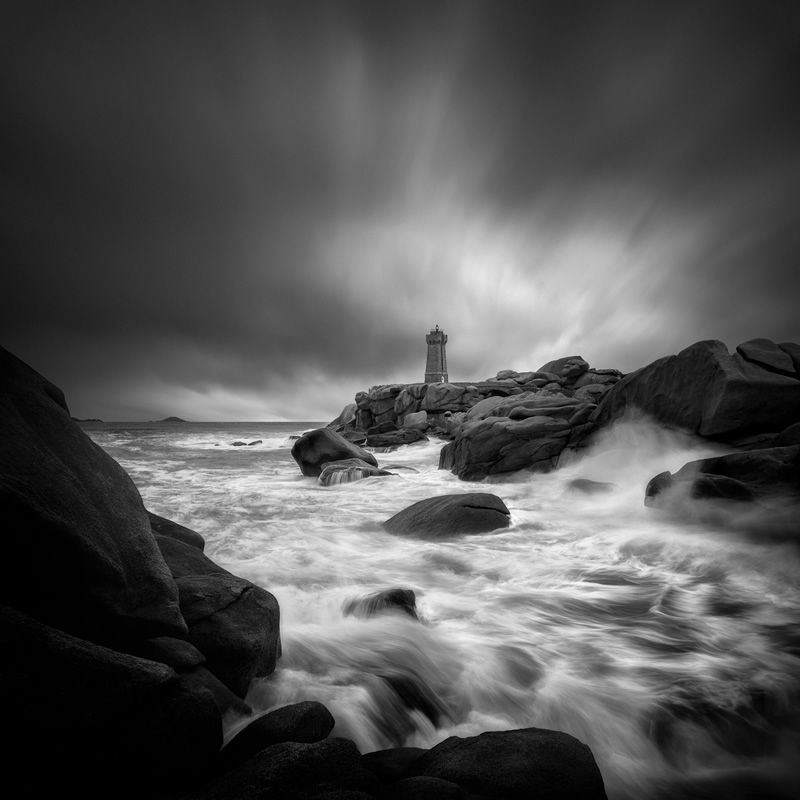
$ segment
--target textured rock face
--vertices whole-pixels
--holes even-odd
[[[61,391],[0,347],[0,527],[10,533],[5,538],[5,557],[14,565],[35,565],[35,569],[9,569],[2,583],[0,600],[54,627],[100,644],[111,644],[124,637],[185,636],[187,631],[178,606],[178,590],[152,536],[150,520],[130,476],[72,421]]]
[[[390,533],[429,536],[487,532],[506,527],[510,524],[510,513],[500,498],[488,493],[466,493],[429,498],[418,502],[402,510],[385,522],[384,526]]]
[[[448,411],[454,412],[466,410],[482,398],[473,387],[464,387],[447,383],[440,384],[430,384],[424,399],[420,405],[421,410],[433,413],[442,413]]]
[[[463,480],[480,480],[488,476],[525,469],[532,470],[548,470],[555,466],[565,448],[577,446],[595,428],[587,422],[595,405],[558,394],[542,394],[528,392],[491,405],[486,401],[481,413],[487,415],[481,420],[478,415],[457,431],[454,440],[443,448],[440,458],[440,468],[447,468]]]
[[[606,424],[621,416],[629,409],[640,409],[662,423],[682,428],[703,436],[732,442],[757,433],[777,433],[800,419],[800,380],[785,372],[776,371],[775,363],[785,368],[789,362],[778,355],[778,350],[790,359],[791,345],[773,345],[765,339],[740,345],[740,351],[730,356],[725,345],[717,341],[703,341],[692,345],[674,356],[665,357],[627,376],[613,387],[603,398],[593,419],[600,424]]]
[[[602,777],[590,749],[578,740],[565,733],[535,728],[484,733],[474,737],[450,737],[417,759],[412,766],[413,774],[434,777],[457,784],[467,791],[483,797],[510,800],[537,797],[567,800],[605,800],[606,795]]]
[[[320,485],[329,486],[354,482],[368,477],[387,476],[394,475],[391,472],[375,467],[360,459],[354,458],[326,463],[322,470],[319,479]]]
[[[279,622],[279,607],[273,595],[248,581],[228,573],[219,573],[181,577],[176,579],[180,592],[181,609],[189,628],[189,640],[206,656],[208,668],[239,697],[244,697],[252,680],[272,673],[280,653]]]
[[[377,461],[372,454],[355,445],[342,436],[325,427],[304,433],[294,444],[291,450],[292,456],[300,468],[303,474],[310,477],[318,477],[326,463],[353,458],[357,458],[377,468]]]
[[[421,441],[427,441],[427,437],[419,429],[411,428],[405,428],[402,430],[389,431],[382,433],[370,433],[367,437],[366,442],[367,446],[381,448],[395,448],[399,446]]]
[[[800,445],[738,452],[688,463],[675,473],[663,472],[651,479],[645,490],[645,505],[665,510],[686,518],[713,522],[728,528],[797,539],[800,534]]]

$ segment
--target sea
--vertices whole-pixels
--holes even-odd
[[[655,474],[719,452],[705,442],[639,420],[618,422],[586,453],[548,474],[524,472],[470,484],[437,467],[441,439],[375,453],[380,465],[395,474],[327,487],[302,475],[290,452],[297,435],[325,423],[82,423],[87,434],[128,471],[149,510],[194,529],[206,538],[206,553],[220,565],[272,592],[280,603],[283,654],[273,675],[254,683],[247,698],[257,713],[306,699],[323,702],[337,720],[333,735],[352,738],[363,753],[401,745],[428,748],[451,736],[474,736],[484,731],[537,727],[568,732],[592,748],[611,800],[661,798],[800,798],[800,549],[795,543],[678,519],[643,504],[645,485]],[[381,523],[408,505],[432,496],[483,490],[499,495],[511,512],[511,526],[494,532],[437,539],[388,534]],[[414,590],[419,621],[402,612],[363,616],[346,612],[355,600],[395,586]],[[604,493],[586,494],[573,486],[576,477],[613,484]]]

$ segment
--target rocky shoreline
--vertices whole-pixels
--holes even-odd
[[[12,568],[3,583],[4,697],[13,735],[6,749],[8,782],[39,793],[77,791],[84,797],[204,798],[423,798],[606,797],[601,774],[588,747],[565,733],[533,728],[450,738],[429,750],[403,747],[362,755],[350,740],[329,737],[335,722],[325,706],[309,700],[253,719],[223,748],[223,733],[235,722],[251,719],[245,699],[251,681],[271,675],[281,654],[280,609],[272,593],[228,572],[205,555],[200,534],[147,511],[130,477],[72,421],[62,391],[8,352],[0,348],[0,504]],[[551,470],[621,416],[635,412],[725,445],[729,453],[653,477],[643,501],[670,514],[712,513],[730,525],[752,530],[755,518],[770,535],[796,535],[800,504],[800,346],[753,339],[731,355],[720,342],[701,342],[626,376],[614,370],[594,370],[579,356],[566,357],[527,373],[501,372],[493,379],[472,384],[415,384],[376,387],[359,395],[330,426],[299,438],[291,451],[303,474],[329,484],[368,477],[396,479],[380,468],[375,453],[433,435],[444,439],[440,466],[469,481],[500,477],[517,470]],[[384,523],[398,535],[458,536],[508,525],[508,510],[488,492],[469,492],[415,504]],[[413,614],[413,598],[395,588],[383,597],[365,599],[352,613],[381,613],[390,605]],[[403,701],[429,715],[436,713],[406,687],[396,687]]]

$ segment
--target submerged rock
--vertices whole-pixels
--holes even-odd
[[[510,512],[501,499],[492,493],[469,493],[445,495],[422,500],[402,510],[383,523],[386,530],[393,534],[443,535],[487,532],[510,526]]]
[[[351,615],[364,618],[368,618],[384,612],[397,612],[405,614],[414,619],[418,619],[416,608],[416,595],[412,589],[397,587],[379,591],[365,597],[349,601],[343,606],[343,612],[345,616]]]
[[[352,458],[325,464],[319,478],[320,485],[330,486],[354,482],[369,477],[391,476],[395,473],[373,466],[362,459]]]
[[[615,484],[607,482],[596,481],[584,478],[577,478],[572,480],[568,483],[568,487],[586,494],[599,494],[608,493],[614,490]]]

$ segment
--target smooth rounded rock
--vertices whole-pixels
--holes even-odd
[[[475,493],[445,495],[422,500],[402,510],[383,523],[387,531],[396,534],[406,534],[429,536],[488,532],[507,527],[510,523],[510,512],[501,499],[489,493]]]

